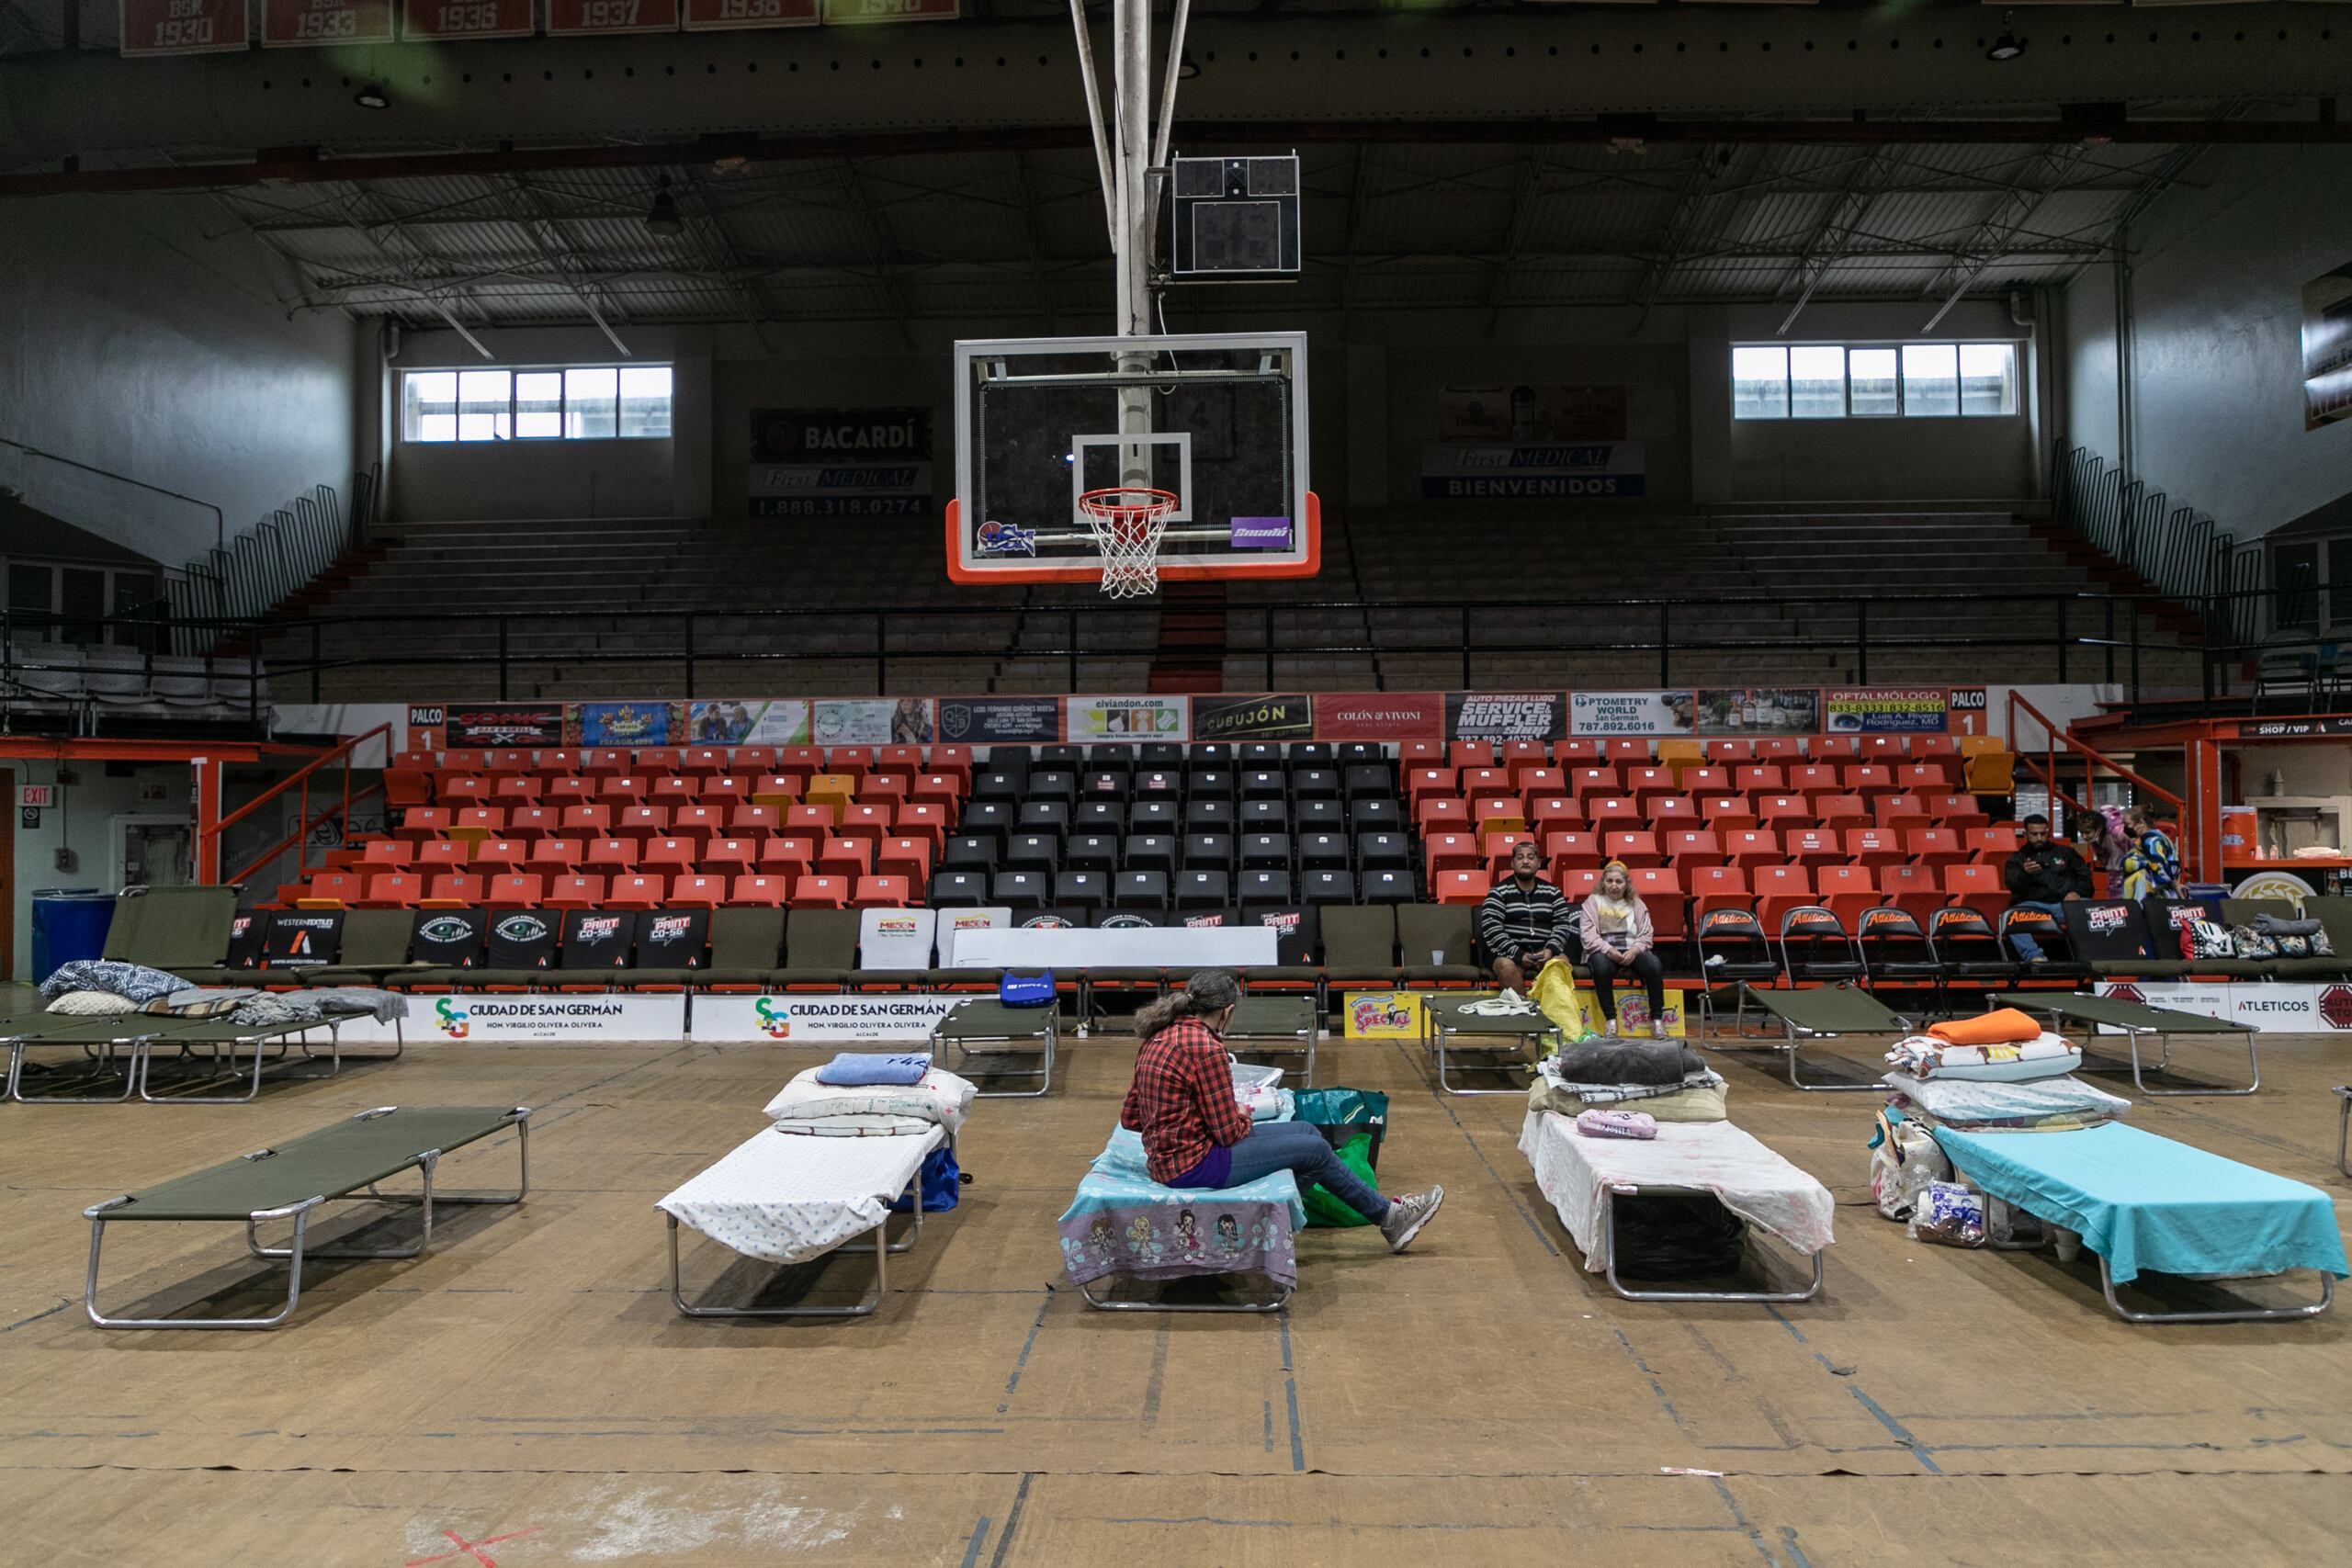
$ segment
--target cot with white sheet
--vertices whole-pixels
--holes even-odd
[[[1057,1222],[1066,1271],[1090,1306],[1107,1311],[1272,1312],[1285,1304],[1296,1285],[1295,1234],[1307,1219],[1295,1176],[1283,1170],[1233,1189],[1171,1189],[1148,1179],[1140,1137],[1118,1128],[1081,1180],[1072,1203]],[[1272,1295],[1233,1303],[1182,1303],[1116,1299],[1097,1292],[1095,1282],[1114,1276],[1157,1282],[1182,1278],[1261,1276],[1274,1287]]]
[[[2346,1253],[2329,1197],[2315,1188],[2117,1122],[2071,1131],[1977,1134],[1939,1128],[1934,1135],[1957,1171],[1988,1196],[2082,1236],[2082,1246],[2098,1256],[2105,1302],[2119,1316],[2138,1324],[2310,1317],[2328,1310],[2335,1279],[2347,1273]],[[2162,1312],[2137,1312],[2121,1303],[2116,1290],[2145,1271],[2209,1280],[2277,1273],[2302,1268],[2320,1272],[2318,1301],[2296,1306]]]
[[[1577,1133],[1574,1119],[1557,1111],[1530,1110],[1519,1145],[1533,1169],[1538,1185],[1584,1256],[1587,1271],[1602,1272],[1617,1295],[1634,1301],[1802,1302],[1817,1296],[1824,1281],[1823,1253],[1833,1241],[1833,1199],[1824,1185],[1730,1122],[1660,1122],[1654,1140],[1597,1138]],[[1751,1228],[1770,1234],[1810,1261],[1811,1280],[1801,1289],[1790,1291],[1634,1291],[1622,1283],[1616,1272],[1616,1202],[1619,1197],[1710,1194]]]
[[[887,1258],[910,1250],[920,1236],[923,1213],[922,1172],[933,1151],[950,1149],[975,1095],[973,1084],[934,1067],[914,1085],[830,1086],[816,1082],[814,1068],[797,1077],[764,1108],[773,1123],[658,1201],[667,1219],[672,1300],[684,1316],[719,1318],[868,1315],[877,1309],[887,1291]],[[678,1231],[683,1224],[745,1256],[785,1266],[809,1261],[864,1235],[872,1236],[876,1277],[866,1294],[854,1306],[720,1306],[690,1302],[684,1290]],[[900,1240],[889,1240],[888,1220],[901,1194],[912,1195],[911,1222]]]

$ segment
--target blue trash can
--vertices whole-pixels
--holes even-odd
[[[95,889],[36,889],[31,896],[31,952],[34,984],[40,984],[64,963],[101,957],[117,900],[115,895]]]

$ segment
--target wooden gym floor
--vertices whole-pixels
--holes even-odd
[[[1870,1208],[1865,1168],[1872,1097],[1797,1095],[1767,1058],[1723,1058],[1735,1119],[1832,1187],[1840,1204],[1823,1298],[1797,1306],[1627,1304],[1588,1274],[1516,1151],[1520,1101],[1435,1098],[1419,1054],[1393,1044],[1329,1043],[1317,1077],[1392,1094],[1384,1182],[1446,1184],[1448,1206],[1408,1256],[1390,1258],[1366,1231],[1304,1235],[1298,1296],[1274,1317],[1094,1314],[1060,1281],[1054,1221],[1115,1117],[1131,1047],[1117,1034],[1071,1043],[1050,1099],[982,1100],[961,1140],[975,1184],[897,1265],[881,1312],[856,1322],[691,1323],[671,1310],[658,1196],[757,1130],[764,1099],[818,1053],[782,1045],[414,1046],[405,1061],[270,1089],[249,1107],[0,1107],[0,1509],[11,1562],[200,1564],[925,1563],[1473,1563],[1771,1564],[2323,1562],[2352,1556],[2352,1302],[2316,1322],[2146,1328],[2109,1315],[2088,1262],[1915,1246]],[[532,1194],[521,1207],[448,1212],[421,1260],[313,1265],[296,1320],[271,1334],[99,1332],[82,1319],[87,1205],[383,1102],[536,1106]],[[2257,1098],[2137,1102],[2133,1122],[2344,1194],[2330,1086],[2352,1075],[2341,1041],[2272,1037]],[[244,1256],[233,1226],[118,1227],[107,1247],[109,1307],[266,1309],[283,1277]],[[838,1256],[773,1286],[813,1300],[857,1292],[869,1263]],[[748,1293],[764,1272],[706,1244],[688,1252],[688,1280]],[[444,1185],[492,1187],[511,1173],[512,1148],[474,1146],[444,1162]],[[2185,1046],[2183,1066],[2219,1074],[2242,1063]]]

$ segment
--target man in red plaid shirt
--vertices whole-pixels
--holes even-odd
[[[1387,1200],[1353,1176],[1317,1128],[1297,1122],[1254,1124],[1236,1099],[1223,1036],[1240,995],[1235,976],[1224,971],[1200,971],[1182,989],[1142,1009],[1136,1016],[1137,1033],[1142,1037],[1134,1080],[1122,1110],[1120,1125],[1141,1135],[1150,1178],[1164,1186],[1190,1190],[1238,1188],[1280,1169],[1293,1171],[1302,1190],[1317,1184],[1380,1226],[1393,1251],[1403,1251],[1443,1201],[1442,1187]]]

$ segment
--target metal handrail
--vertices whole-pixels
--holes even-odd
[[[2090,810],[2097,767],[2104,766],[2132,785],[2171,804],[2177,816],[2187,811],[2186,798],[2155,784],[2059,728],[2029,699],[2011,687],[2007,694],[2007,713],[2005,729],[2010,750],[2054,799],[2064,803],[2071,812]],[[2063,750],[2085,758],[2085,797],[2077,803],[2058,781],[2057,763],[2063,742]],[[2039,763],[2025,748],[2017,722],[2019,709],[2041,726],[2045,733],[2044,756]]]
[[[321,822],[338,818],[347,823],[353,802],[383,792],[380,779],[353,792],[351,760],[357,748],[380,737],[389,758],[392,744],[391,727],[388,722],[345,739],[232,813],[209,825],[199,836],[216,846],[224,831],[265,805],[298,786],[300,793],[295,829],[233,874],[221,879],[224,883],[240,884],[290,848],[307,849],[310,832]],[[344,760],[342,805],[326,808],[313,818],[309,811],[310,778],[338,759]],[[308,870],[308,857],[306,852],[298,858],[298,870]]]

